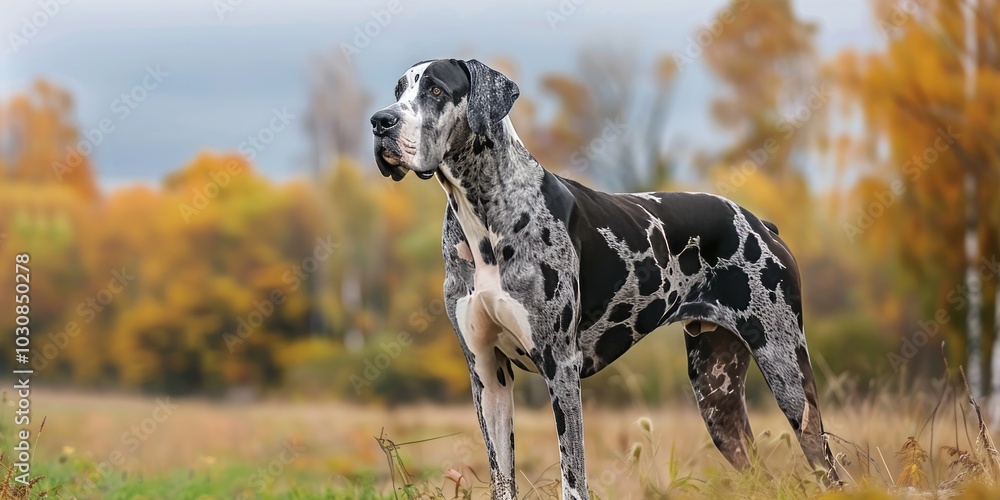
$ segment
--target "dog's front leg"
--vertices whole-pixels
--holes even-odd
[[[495,346],[496,336],[499,332],[499,327],[488,319],[475,295],[459,300],[456,306],[456,316],[470,372],[473,400],[487,449],[491,475],[491,496],[495,499],[513,499],[517,497],[514,470],[513,413],[513,373],[509,359]]]
[[[557,428],[560,458],[563,499],[589,499],[584,456],[584,443],[580,378],[582,363],[582,355],[578,350],[567,353],[565,347],[548,345],[536,352],[536,365],[543,367],[541,371],[548,387]]]
[[[470,365],[473,397],[488,454],[491,476],[492,499],[516,499],[516,490],[514,470],[513,413],[513,373],[508,359],[500,351],[477,355]]]

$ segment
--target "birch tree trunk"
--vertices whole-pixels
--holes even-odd
[[[994,276],[993,279],[995,288],[994,303],[994,318],[993,322],[994,332],[994,337],[991,360],[991,383],[989,405],[992,429],[997,429],[1000,424],[1000,276]]]
[[[994,285],[994,295],[993,344],[990,367],[991,384],[990,391],[990,412],[993,429],[997,429],[1000,424],[1000,277],[994,274],[992,278]],[[985,44],[985,57],[989,66],[1000,67],[1000,42],[995,33],[990,42]],[[983,0],[982,11],[983,19],[996,19],[998,3],[994,0],[990,1]],[[994,162],[993,171],[1000,173],[999,165]],[[1000,220],[994,215],[993,223],[1000,226]],[[997,238],[1000,244],[1000,227],[997,227]],[[1000,207],[1000,203],[995,203],[994,214]],[[996,248],[1000,248],[999,243]]]
[[[967,331],[967,361],[966,372],[972,395],[976,397],[982,397],[984,388],[982,370],[983,366],[982,357],[982,283],[978,275],[979,250],[978,231],[977,182],[973,173],[967,170],[964,177],[965,196],[966,200],[965,209],[965,255],[966,259],[965,283],[968,294],[968,308],[966,321]]]
[[[965,213],[965,236],[964,240],[966,264],[965,281],[969,306],[966,319],[967,361],[966,372],[972,396],[981,397],[985,389],[982,371],[982,284],[977,274],[977,267],[979,259],[978,224],[978,190],[977,180],[972,170],[974,166],[966,163],[964,179]],[[965,31],[965,96],[967,101],[972,101],[976,93],[976,79],[978,52],[976,32],[976,11],[979,2],[971,0],[965,4],[964,17]]]
[[[365,158],[361,151],[365,144],[370,144],[367,127],[357,125],[368,121],[365,117],[370,98],[362,88],[353,65],[338,52],[315,58],[311,63],[309,112],[305,119],[306,130],[312,150],[312,167],[310,173],[313,184],[319,191],[329,187],[323,182],[327,175],[335,171],[340,157]],[[318,269],[310,276],[307,291],[312,309],[310,317],[310,333],[326,336],[334,332],[322,305],[327,294],[331,273],[332,259],[326,259],[318,262]],[[362,290],[363,273],[345,275],[340,284],[342,290]],[[324,224],[328,225],[333,218],[328,194],[322,192],[319,197]],[[363,346],[363,336],[353,325],[346,335],[347,346]],[[352,302],[343,306],[352,314],[363,306],[363,297],[359,291]]]

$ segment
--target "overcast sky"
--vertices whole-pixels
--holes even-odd
[[[24,1],[0,0],[0,98],[25,89],[39,76],[70,90],[76,99],[79,128],[94,128],[107,118],[115,127],[92,152],[103,187],[135,182],[158,183],[164,174],[183,166],[199,149],[235,150],[246,136],[267,126],[274,109],[286,108],[297,119],[253,159],[260,170],[277,179],[306,172],[309,149],[300,124],[307,100],[309,59],[338,49],[341,43],[353,43],[358,31],[375,18],[372,11],[387,11],[388,0],[340,2],[301,0],[270,2],[262,0],[49,0],[60,8],[43,8],[47,0]],[[387,104],[398,76],[415,61],[439,57],[490,58],[503,55],[517,63],[522,94],[545,106],[545,97],[538,92],[538,77],[545,72],[573,70],[580,46],[607,45],[633,50],[647,67],[657,55],[683,50],[693,33],[727,2],[716,0],[623,2],[610,0],[582,0],[576,10],[553,26],[549,11],[558,12],[559,0],[528,0],[477,2],[400,0],[388,23],[354,58],[362,84],[373,93],[372,110]],[[817,45],[825,56],[849,47],[872,49],[880,44],[866,0],[796,0],[798,16],[819,25]],[[683,72],[677,90],[666,144],[682,140],[689,144],[710,145],[717,135],[708,118],[708,103],[718,87],[701,67]],[[153,89],[125,115],[119,96],[145,81]],[[166,75],[147,79],[150,68]]]

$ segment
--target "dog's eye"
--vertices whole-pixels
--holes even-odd
[[[402,94],[404,90],[404,81],[406,80],[401,78],[398,82],[396,87],[394,91],[395,97],[398,100]]]
[[[438,96],[436,95],[440,95],[442,91],[439,87],[433,87],[431,91],[433,95]]]

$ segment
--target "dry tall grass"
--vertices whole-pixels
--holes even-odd
[[[728,466],[712,444],[692,401],[678,401],[668,407],[646,408],[639,404],[623,409],[600,408],[594,401],[585,408],[586,443],[590,486],[596,498],[796,498],[828,497],[1000,498],[1000,457],[978,407],[971,403],[961,384],[943,377],[926,389],[879,387],[862,396],[844,378],[828,380],[824,417],[845,483],[841,490],[825,490],[817,474],[809,470],[786,421],[771,401],[759,405],[751,412],[751,422],[758,435],[755,444],[757,469],[751,474],[738,474]],[[357,484],[365,484],[372,496],[476,498],[488,495],[488,464],[472,407],[440,407],[424,405],[390,408],[362,407],[333,403],[295,401],[227,404],[194,399],[171,401],[178,406],[165,420],[143,429],[157,404],[154,399],[98,394],[83,394],[42,389],[33,394],[35,414],[48,416],[44,438],[37,443],[35,463],[61,463],[73,457],[100,464],[119,451],[125,462],[111,470],[124,476],[154,477],[185,469],[193,476],[236,465],[254,468],[273,460],[287,443],[296,443],[302,450],[267,490],[278,494],[306,478],[335,491],[357,491]],[[519,408],[515,416],[518,480],[522,498],[548,498],[558,494],[558,450],[552,415],[548,409]],[[129,430],[138,429],[143,437],[134,451],[124,443]]]

